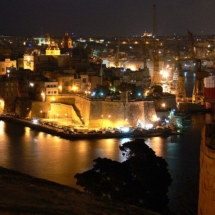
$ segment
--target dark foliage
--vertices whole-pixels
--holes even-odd
[[[87,192],[102,196],[106,196],[112,199],[143,207],[165,214],[168,210],[167,206],[169,201],[167,196],[168,188],[172,180],[168,170],[166,161],[163,158],[156,156],[154,151],[146,145],[144,139],[138,139],[133,141],[127,142],[120,146],[120,149],[127,160],[122,163],[105,158],[98,158],[94,160],[94,165],[92,169],[80,174],[76,174],[75,177],[77,180],[77,185],[81,186]]]

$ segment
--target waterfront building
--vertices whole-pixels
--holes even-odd
[[[13,112],[14,110],[15,104],[17,96],[18,96],[19,88],[19,82],[18,78],[14,77],[1,76],[0,79],[0,92],[1,108],[0,113],[6,112],[4,113]]]

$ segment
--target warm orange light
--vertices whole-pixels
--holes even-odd
[[[156,122],[157,121],[160,119],[155,115],[152,116],[152,121]]]
[[[164,104],[163,102],[161,106],[164,108],[166,106],[165,102]]]
[[[77,91],[78,87],[74,85],[73,84],[72,89],[73,91]]]

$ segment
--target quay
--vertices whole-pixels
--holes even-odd
[[[168,137],[174,135],[181,135],[182,133],[171,130],[173,129],[168,128],[150,129],[144,131],[146,132],[137,132],[117,133],[108,132],[106,133],[67,133],[61,128],[54,128],[48,125],[40,124],[33,124],[31,120],[23,118],[19,118],[11,116],[0,116],[0,120],[15,124],[13,123],[19,124],[23,126],[29,127],[36,130],[47,133],[52,135],[71,140],[76,139],[97,139],[118,138],[135,138],[154,137],[159,136]]]

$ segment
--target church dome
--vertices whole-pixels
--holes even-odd
[[[52,41],[51,45],[48,46],[46,50],[46,55],[60,55],[60,50],[58,46],[58,44],[53,41]]]

